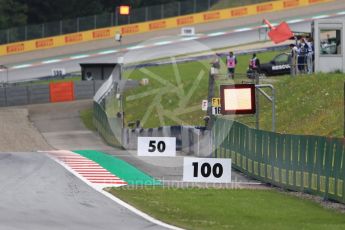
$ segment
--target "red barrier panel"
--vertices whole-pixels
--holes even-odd
[[[50,101],[52,102],[56,102],[73,101],[75,97],[74,96],[74,83],[72,82],[59,82],[55,83],[50,83]]]

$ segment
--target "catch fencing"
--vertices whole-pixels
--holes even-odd
[[[123,103],[123,92],[129,88],[137,85],[130,80],[121,80],[121,67],[117,65],[109,78],[99,89],[96,93],[93,99],[93,123],[101,136],[111,146],[123,148],[129,150],[136,150],[138,137],[142,136],[147,137],[176,137],[176,150],[189,154],[200,156],[209,157],[211,152],[210,132],[208,130],[200,129],[190,126],[167,126],[155,128],[142,128],[138,123],[138,127],[129,128],[125,123]],[[129,68],[138,68],[141,66],[133,66]]]
[[[295,135],[275,133],[261,130],[257,130],[235,121],[228,120],[224,118],[214,118],[214,129],[212,133],[213,147],[213,156],[219,158],[232,158],[233,167],[252,177],[264,182],[286,189],[314,194],[322,196],[326,199],[330,199],[345,203],[345,162],[344,139],[318,136],[304,135]]]

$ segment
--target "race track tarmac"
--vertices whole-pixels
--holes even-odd
[[[0,229],[3,230],[32,230],[47,230],[62,229],[66,230],[131,229],[161,229],[163,228],[150,222],[140,217],[106,197],[87,185],[47,156],[43,153],[0,153]]]

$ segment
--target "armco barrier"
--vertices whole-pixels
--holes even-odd
[[[29,87],[28,86],[29,96],[29,103],[27,104],[32,104],[49,103],[50,101],[50,96],[49,85],[47,84],[43,85],[33,85]]]
[[[95,93],[100,87],[104,81],[86,81],[84,82],[70,82],[62,84],[58,84],[60,87],[56,87],[57,83],[53,83],[54,87],[53,88],[54,91],[51,91],[52,87],[50,86],[53,84],[47,84],[29,85],[25,86],[21,85],[15,85],[3,87],[0,87],[0,107],[33,104],[45,103],[61,101],[69,101],[72,97],[72,92],[74,92],[74,100],[91,99]],[[67,97],[64,95],[67,91]]]
[[[12,106],[23,105],[28,104],[29,100],[28,88],[25,86],[17,86],[15,87],[9,87],[5,88],[5,92],[7,99],[7,104],[5,105]]]
[[[21,53],[31,51],[46,49],[75,44],[102,39],[106,39],[113,38],[117,31],[121,32],[124,36],[147,32],[150,32],[165,29],[170,29],[185,26],[222,20],[241,17],[276,11],[300,7],[318,3],[329,2],[333,0],[279,0],[274,1],[227,9],[211,11],[158,20],[146,22],[106,28],[57,36],[22,42],[12,43],[0,46],[0,56]]]
[[[75,99],[74,92],[74,86],[73,82],[57,82],[55,83],[51,83],[49,84],[50,90],[50,102],[59,102],[72,101]]]
[[[6,89],[4,88],[0,88],[0,107],[2,107],[6,106],[6,91],[5,93]]]
[[[235,121],[228,120],[223,118],[214,118],[214,128],[212,133],[213,145],[213,156],[220,158],[232,158],[233,166],[244,173],[261,181],[275,185],[290,190],[305,192],[322,196],[326,199],[332,199],[340,202],[345,203],[345,153],[344,149],[345,143],[344,139],[317,136],[299,135],[280,134],[267,131],[257,130]]]
[[[89,82],[87,81],[81,81],[79,82],[74,82],[74,86],[75,98],[76,100],[87,99],[91,98],[94,96],[94,92],[96,92],[95,88],[95,84],[89,84]]]

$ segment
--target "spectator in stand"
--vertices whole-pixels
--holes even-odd
[[[234,54],[230,51],[228,56],[226,58],[227,62],[228,74],[229,78],[230,78],[234,79],[235,75],[235,68],[237,64],[237,60]]]

